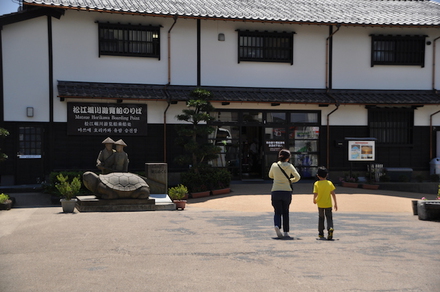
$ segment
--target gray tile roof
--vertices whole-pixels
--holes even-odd
[[[321,104],[335,104],[388,105],[411,105],[440,104],[440,95],[432,91],[390,91],[368,90],[331,90],[328,95],[324,89],[299,89],[277,88],[255,88],[233,87],[217,87],[203,86],[203,88],[208,90],[213,93],[212,101],[227,102],[245,102],[278,103]],[[82,82],[66,81],[58,81],[58,96],[62,98],[116,99],[131,100],[159,100],[184,101],[188,99],[190,91],[197,87],[191,86],[175,86],[139,84],[113,83]]]
[[[343,104],[354,104],[377,105],[385,104],[400,105],[417,105],[440,104],[440,94],[433,91],[423,90],[405,90],[407,91],[397,90],[332,90],[330,95],[334,96],[338,103]]]
[[[55,0],[23,0],[27,5],[39,5],[70,9],[150,15],[169,16],[179,16],[201,18],[211,18],[237,20],[244,20],[299,23],[318,24],[367,25],[392,26],[440,26],[440,4],[429,0],[306,0],[177,0]]]

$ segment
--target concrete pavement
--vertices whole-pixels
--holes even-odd
[[[186,209],[181,211],[113,212],[63,214],[60,206],[51,206],[50,200],[41,201],[46,195],[33,193],[16,194],[17,206],[9,211],[0,211],[0,292],[39,291],[289,291],[438,291],[440,279],[437,275],[440,265],[439,247],[440,243],[439,222],[423,221],[412,215],[410,201],[427,195],[343,188],[338,187],[337,193],[340,210],[334,213],[335,229],[335,241],[317,241],[317,213],[310,196],[311,184],[296,184],[291,216],[291,227],[294,240],[276,240],[272,222],[273,214],[270,204],[270,183],[232,184],[233,192],[228,195],[190,200]],[[389,212],[376,209],[385,204],[395,211]],[[28,204],[30,197],[34,199],[33,204]],[[407,210],[399,209],[407,204]]]

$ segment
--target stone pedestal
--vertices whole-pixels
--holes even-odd
[[[76,207],[79,212],[101,212],[108,211],[113,212],[124,211],[152,211],[156,210],[155,205],[155,199],[114,199],[110,200],[100,199],[96,198],[96,196],[77,196],[78,201],[77,202]]]
[[[150,187],[150,194],[168,194],[168,178],[167,163],[145,163],[145,176],[147,177],[148,183]]]
[[[77,196],[77,202],[75,208],[80,212],[119,212],[142,211],[154,211],[175,210],[175,204],[171,200],[167,194],[152,194],[149,199],[114,199],[108,200],[96,198],[97,197],[93,195],[87,196]]]

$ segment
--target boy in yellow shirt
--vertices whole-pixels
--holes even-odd
[[[327,180],[328,170],[322,166],[318,168],[317,176],[319,180],[314,183],[313,194],[314,194],[313,203],[318,205],[319,219],[318,224],[319,238],[322,239],[324,238],[324,222],[326,218],[327,224],[328,235],[327,239],[329,240],[333,239],[333,233],[334,231],[332,213],[332,197],[333,199],[335,212],[338,208],[337,205],[336,196],[334,191],[335,187],[331,181]]]

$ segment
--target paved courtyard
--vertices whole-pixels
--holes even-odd
[[[45,194],[32,193],[16,194],[17,206],[9,211],[0,211],[0,292],[37,291],[422,291],[437,292],[440,285],[440,233],[439,222],[418,220],[412,213],[410,200],[420,198],[426,194],[399,193],[390,191],[337,188],[337,197],[340,210],[334,213],[335,229],[335,241],[317,241],[317,213],[310,194],[311,184],[296,184],[291,214],[291,234],[295,240],[276,240],[272,220],[273,214],[270,204],[270,183],[232,184],[233,192],[228,195],[190,200],[185,211],[112,212],[63,214],[60,206],[52,206]]]

